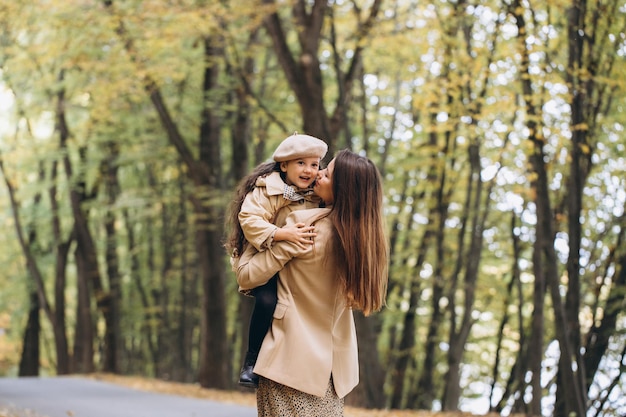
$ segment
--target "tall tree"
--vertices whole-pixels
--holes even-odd
[[[197,157],[195,157],[176,123],[155,79],[147,72],[142,80],[143,86],[155,109],[168,139],[177,152],[186,169],[187,175],[196,190],[189,195],[195,215],[196,229],[196,248],[201,274],[202,291],[200,327],[200,345],[198,379],[203,387],[225,388],[230,385],[224,295],[225,287],[225,268],[221,243],[223,232],[223,208],[220,204],[220,196],[223,188],[220,144],[221,132],[221,119],[216,107],[219,102],[212,99],[218,98],[217,89],[220,71],[220,60],[224,53],[220,38],[216,33],[203,35],[199,40],[203,50],[204,70],[202,75],[201,88],[204,105],[200,111],[201,119],[199,132]],[[117,17],[119,23],[117,31],[128,54],[137,67],[144,71],[141,51],[137,50],[133,38],[126,28],[122,16],[115,8],[113,1],[105,1],[104,4],[112,15]]]
[[[532,170],[531,185],[535,199],[537,222],[533,261],[535,278],[539,283],[545,281],[545,288],[550,293],[555,319],[554,323],[561,354],[564,359],[559,367],[560,381],[559,389],[566,393],[562,398],[569,412],[574,412],[581,416],[585,415],[586,406],[577,373],[583,368],[571,365],[576,363],[576,356],[570,341],[566,312],[561,298],[557,256],[554,247],[556,235],[546,167],[545,142],[540,121],[540,105],[534,99],[529,53],[526,43],[528,34],[525,17],[523,15],[524,9],[520,3],[515,0],[511,9],[518,28],[519,48],[521,59],[520,67],[521,71],[520,83],[524,95],[527,117],[528,139],[533,145],[529,159]],[[532,374],[533,382],[533,400],[531,408],[532,415],[541,415],[540,386],[541,371]],[[538,342],[540,328],[533,327],[536,336],[533,342]],[[544,297],[539,292],[543,290],[542,286],[536,289],[538,298]],[[541,308],[543,301],[537,300],[536,308]],[[537,367],[541,358],[534,357]]]
[[[116,227],[117,220],[116,213],[113,209],[109,209],[105,214],[104,227],[106,236],[105,259],[111,301],[108,307],[111,318],[110,323],[111,327],[106,329],[104,340],[106,346],[103,369],[108,372],[119,373],[120,369],[120,360],[122,347],[121,314],[122,297],[119,258],[117,251],[118,241]],[[113,142],[108,142],[105,146],[105,157],[102,162],[100,175],[103,179],[107,204],[112,208],[115,204],[120,192],[120,187],[118,175],[119,167],[119,145]]]
[[[24,337],[23,354],[20,365],[20,374],[29,375],[38,375],[40,356],[39,350],[41,326],[39,320],[40,309],[44,312],[52,327],[56,354],[56,371],[59,375],[70,373],[70,365],[67,336],[65,328],[65,300],[64,295],[65,269],[69,247],[69,242],[64,244],[59,240],[55,241],[57,245],[54,290],[54,307],[49,301],[46,290],[44,276],[37,260],[34,247],[37,241],[36,228],[32,227],[27,235],[23,229],[21,217],[21,207],[13,183],[5,169],[3,157],[0,153],[0,172],[2,172],[9,195],[17,236],[26,264],[27,269],[32,279],[32,285],[29,289],[29,313]],[[54,212],[52,218],[53,230],[57,239],[58,213]],[[39,193],[35,198],[35,206],[37,207],[42,199]],[[50,190],[51,195],[55,196],[54,185]],[[53,181],[55,178],[55,172],[53,168]],[[40,169],[40,177],[44,172]]]
[[[34,261],[31,247],[32,241],[27,242],[21,227],[21,221],[19,215],[19,205],[16,198],[14,187],[5,170],[3,159],[0,154],[0,171],[4,177],[11,201],[16,226],[18,235],[27,259],[30,259],[28,267],[30,274],[35,274],[32,280],[32,284],[27,286],[29,294],[28,313],[23,339],[22,352],[19,365],[19,376],[35,376],[39,375],[40,350],[40,330],[41,326],[39,318],[41,306],[40,299],[45,298],[45,292],[42,292],[43,288],[37,284],[37,278],[40,278],[39,271]]]
[[[374,0],[370,6],[366,17],[361,19],[362,12],[355,2],[351,4],[357,17],[356,28],[353,38],[352,55],[344,73],[335,73],[335,81],[342,94],[338,95],[333,109],[327,114],[328,100],[320,58],[320,50],[323,37],[324,22],[330,7],[339,7],[324,0],[315,0],[312,4],[304,0],[294,0],[291,11],[293,20],[291,24],[286,24],[287,19],[280,16],[279,11],[281,7],[273,0],[264,0],[264,3],[272,6],[272,10],[265,19],[264,26],[272,40],[274,51],[290,87],[298,102],[303,122],[303,129],[305,133],[324,139],[329,145],[329,156],[333,155],[336,148],[336,139],[346,117],[346,109],[350,104],[353,97],[352,88],[357,79],[364,43],[374,26],[381,7],[382,0]],[[292,30],[298,41],[298,50],[290,44],[288,27]]]
[[[75,175],[75,170],[67,144],[71,136],[66,117],[66,108],[65,91],[61,88],[57,95],[56,118],[57,122],[56,127],[59,137],[60,149],[64,151],[63,164],[68,181],[75,184],[69,191],[72,212],[74,217],[74,231],[77,244],[75,254],[78,270],[78,294],[77,329],[75,333],[75,370],[81,372],[91,372],[95,370],[94,360],[95,324],[91,309],[91,293],[95,299],[98,311],[102,313],[105,323],[105,334],[113,330],[113,325],[110,305],[111,301],[110,293],[105,289],[101,275],[96,244],[88,218],[87,202],[91,197],[87,189],[86,181],[83,175]],[[78,150],[80,163],[85,163],[85,148]],[[61,81],[65,78],[62,70],[59,76]],[[113,349],[112,345],[106,345],[106,349]],[[106,358],[112,353],[105,353]]]

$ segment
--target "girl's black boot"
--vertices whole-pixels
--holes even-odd
[[[239,385],[249,388],[258,388],[259,377],[253,371],[256,361],[258,353],[248,351],[246,354],[245,360],[240,372],[239,382],[238,380]]]

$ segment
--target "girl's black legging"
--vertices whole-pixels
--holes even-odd
[[[249,330],[248,351],[255,354],[259,352],[264,338],[271,324],[274,312],[277,302],[277,284],[278,274],[276,274],[265,284],[254,289],[252,293],[255,298],[255,302],[252,314],[250,320]]]

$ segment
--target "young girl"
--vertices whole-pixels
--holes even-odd
[[[327,144],[321,140],[307,135],[295,134],[282,141],[273,154],[274,161],[260,165],[241,181],[236,191],[231,212],[231,224],[233,228],[226,246],[231,252],[232,258],[238,258],[249,243],[259,252],[271,247],[274,242],[283,241],[290,241],[302,247],[313,243],[312,239],[315,235],[312,227],[307,227],[301,222],[288,227],[282,227],[288,214],[295,210],[319,207],[321,200],[314,194],[312,186],[317,176],[320,162],[327,151]],[[247,353],[240,373],[239,384],[246,387],[254,388],[258,387],[258,376],[252,372],[263,340],[271,323],[277,300],[277,276],[267,283],[251,290],[247,294],[255,297],[255,303],[249,326],[249,337]]]

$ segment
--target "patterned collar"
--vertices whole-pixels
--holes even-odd
[[[311,188],[303,189],[298,191],[295,187],[285,184],[284,188],[283,197],[288,200],[293,201],[297,201],[304,200],[306,196],[313,194],[313,189]]]

